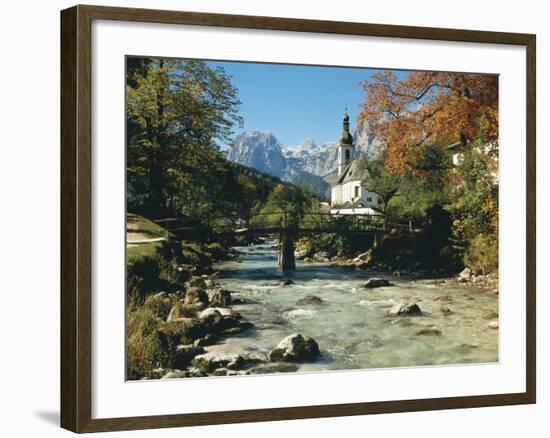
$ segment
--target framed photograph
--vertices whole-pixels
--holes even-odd
[[[535,35],[523,34],[89,6],[76,6],[61,12],[61,277],[61,426],[76,433],[535,403]]]

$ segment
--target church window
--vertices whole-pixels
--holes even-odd
[[[351,151],[347,150],[345,152],[345,157],[346,163],[349,163],[350,159],[350,152]]]
[[[368,197],[367,200],[368,202],[372,202],[372,197]]]
[[[359,197],[359,186],[355,186],[355,192],[354,196],[357,197]]]

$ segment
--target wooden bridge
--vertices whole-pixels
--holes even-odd
[[[295,270],[294,244],[298,235],[303,234],[335,233],[343,235],[372,236],[374,247],[380,243],[385,233],[413,233],[413,222],[403,223],[384,215],[344,214],[333,214],[326,212],[306,212],[300,215],[285,211],[261,212],[252,218],[244,218],[237,216],[208,216],[193,220],[184,220],[175,218],[161,219],[154,221],[167,230],[167,238],[178,240],[186,240],[192,237],[218,238],[242,236],[277,235],[280,243],[279,258],[279,266],[284,270]]]

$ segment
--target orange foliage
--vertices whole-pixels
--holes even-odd
[[[380,139],[384,152],[385,163],[389,168],[402,174],[408,172],[420,174],[414,165],[423,155],[428,145],[437,143],[448,144],[457,141],[465,143],[474,139],[483,131],[486,141],[493,141],[498,139],[498,77],[493,75],[428,72],[415,72],[400,80],[390,71],[383,71],[372,76],[370,80],[364,82],[365,99],[359,119],[368,122],[375,136]]]

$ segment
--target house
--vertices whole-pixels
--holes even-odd
[[[355,148],[352,136],[349,129],[349,116],[346,111],[343,118],[343,131],[338,144],[338,151],[337,155],[338,163],[338,179],[331,189],[331,214],[354,214],[379,215],[383,213],[379,210],[380,202],[380,196],[368,187],[370,177],[367,160],[362,154],[355,159]]]

